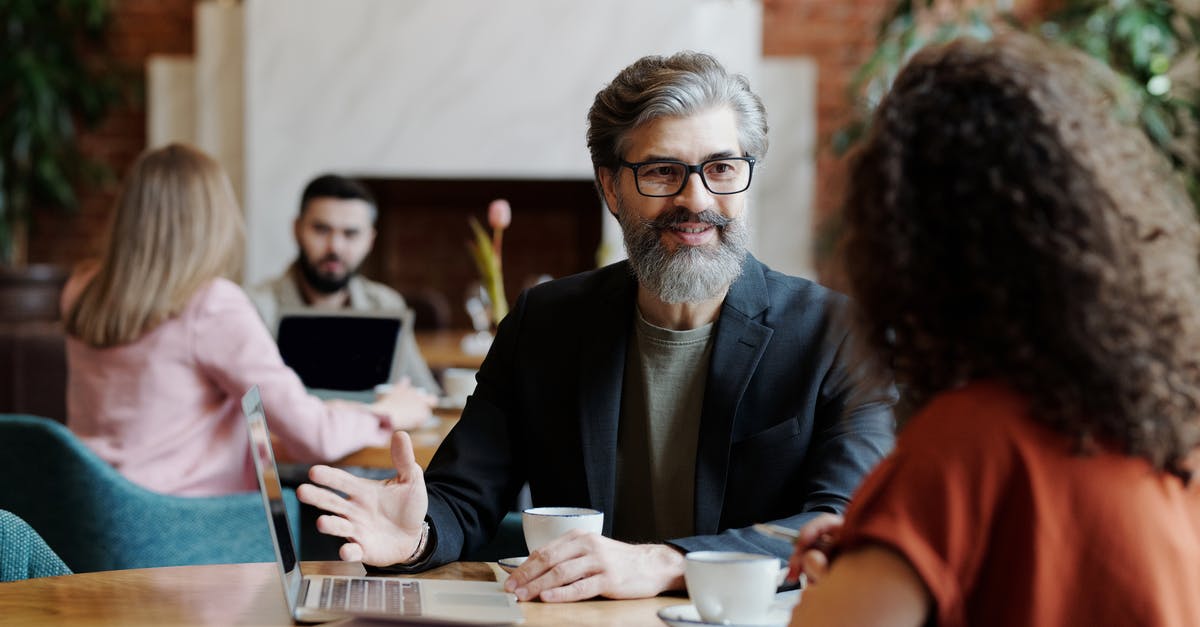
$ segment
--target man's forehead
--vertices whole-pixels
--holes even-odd
[[[310,199],[307,203],[301,219],[306,222],[319,222],[338,226],[359,227],[371,226],[371,205],[363,199],[346,199],[331,197],[318,197]]]
[[[689,161],[722,156],[738,156],[742,154],[736,116],[729,107],[718,107],[683,116],[662,117],[649,121],[630,130],[625,139],[626,150],[623,156],[628,161],[642,161],[647,159],[666,158],[681,159]]]

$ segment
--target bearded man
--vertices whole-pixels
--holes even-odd
[[[299,213],[293,224],[293,232],[299,251],[298,257],[284,274],[247,291],[272,335],[277,333],[280,312],[308,308],[333,311],[344,309],[363,312],[403,313],[409,309],[401,294],[386,285],[369,280],[359,274],[359,268],[373,247],[377,209],[371,193],[359,181],[327,173],[307,183],[302,194]],[[408,380],[412,386],[435,393],[440,389],[419,351],[410,324],[402,330],[397,378]]]
[[[318,521],[319,531],[347,539],[340,557],[401,571],[420,570],[463,558],[491,538],[518,490],[528,480],[534,505],[589,507],[604,512],[603,534],[571,532],[535,551],[505,583],[521,600],[572,601],[594,597],[631,598],[684,589],[684,552],[711,548],[789,556],[790,544],[754,532],[752,524],[769,521],[796,529],[823,513],[840,514],[861,478],[892,448],[894,390],[862,384],[865,365],[852,359],[845,298],[807,281],[772,271],[747,253],[746,196],[754,169],[767,151],[765,110],[742,76],[730,74],[708,54],[680,53],[669,57],[645,57],[625,69],[597,95],[589,114],[588,140],[599,190],[623,228],[629,261],[530,288],[502,322],[461,418],[423,474],[414,461],[409,436],[397,433],[392,444],[398,476],[384,483],[369,482],[328,467],[314,467],[309,478],[346,496],[311,485],[300,486],[300,500],[331,512]]]

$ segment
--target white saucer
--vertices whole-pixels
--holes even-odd
[[[659,618],[672,627],[691,627],[717,625],[724,627],[786,627],[791,615],[790,606],[782,605],[775,603],[770,608],[766,622],[749,624],[711,623],[702,620],[694,605],[688,604],[676,605],[663,608],[656,612]]]
[[[497,561],[498,565],[507,572],[512,572],[527,560],[527,556],[521,556],[519,557],[514,557],[504,558]]]

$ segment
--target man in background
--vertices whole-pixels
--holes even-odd
[[[292,226],[299,252],[298,257],[283,275],[248,290],[250,296],[271,333],[277,333],[280,312],[308,308],[333,311],[345,309],[366,312],[406,312],[408,308],[402,296],[392,288],[361,276],[357,271],[372,248],[376,233],[374,225],[378,211],[373,197],[361,183],[338,175],[326,174],[313,179],[303,190],[299,213]],[[406,324],[402,332],[399,360],[398,377],[407,377],[411,385],[436,394],[439,388],[417,347],[411,324]]]

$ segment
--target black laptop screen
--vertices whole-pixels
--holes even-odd
[[[402,320],[397,317],[329,316],[296,315],[283,317],[279,324],[277,339],[280,352],[284,362],[297,373],[306,387],[334,390],[355,391],[369,390],[377,385],[389,382]]]

